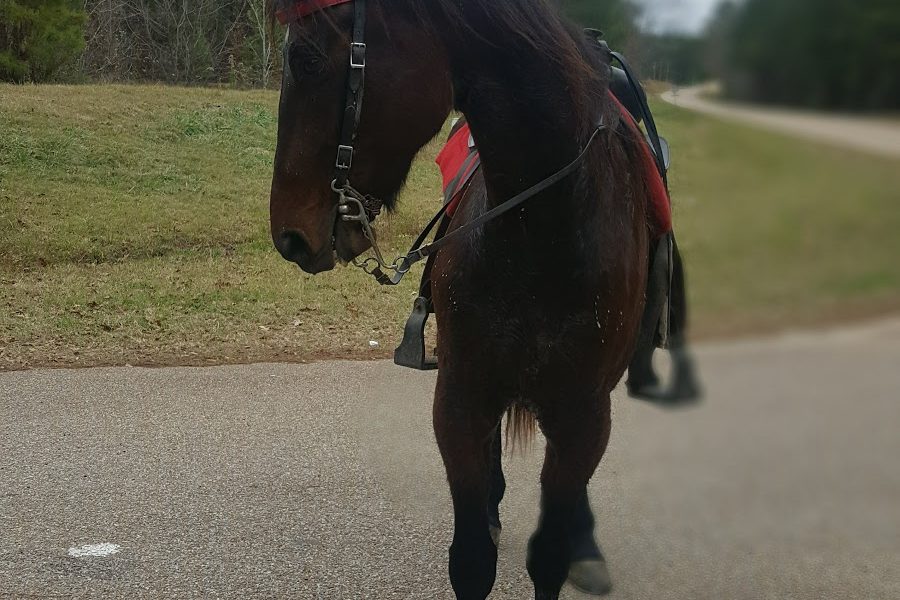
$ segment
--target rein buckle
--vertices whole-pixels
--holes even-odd
[[[353,69],[365,69],[366,65],[366,59],[367,45],[362,42],[351,42],[350,59],[350,67]]]
[[[345,145],[339,145],[338,148],[335,167],[340,170],[348,170],[351,168],[354,154],[354,150],[353,146]]]

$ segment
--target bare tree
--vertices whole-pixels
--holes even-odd
[[[269,0],[249,0],[248,4],[249,12],[256,37],[253,47],[253,51],[259,71],[261,87],[267,87],[271,79],[275,64],[274,57],[275,53],[274,42],[271,35],[272,30],[269,25],[269,15],[268,8]]]
[[[273,57],[270,40],[265,25],[265,0],[82,0],[89,19],[86,30],[87,48],[82,59],[82,69],[89,77],[104,79],[139,79],[186,83],[208,83],[236,80],[234,71],[245,59],[263,84],[271,76]]]

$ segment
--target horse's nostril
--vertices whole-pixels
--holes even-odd
[[[319,250],[314,250],[311,246],[306,237],[296,230],[285,230],[274,239],[275,246],[284,259],[295,263],[304,271],[311,274],[316,274],[334,268],[335,264],[331,245],[324,246]]]
[[[310,255],[310,249],[304,238],[296,231],[288,230],[281,233],[275,241],[276,248],[284,259],[302,265],[306,263]]]

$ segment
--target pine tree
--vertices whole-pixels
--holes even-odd
[[[732,16],[724,77],[730,94],[746,100],[834,109],[900,109],[900,3],[893,0],[749,0]]]
[[[62,67],[74,60],[84,47],[83,31],[84,15],[74,0],[0,0],[0,80],[17,82],[32,81],[39,82],[48,80]]]

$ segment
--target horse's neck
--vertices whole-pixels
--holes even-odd
[[[456,78],[456,90],[461,99],[458,108],[465,114],[480,152],[487,186],[492,202],[497,203],[518,193],[558,170],[577,156],[580,149],[579,137],[585,126],[573,116],[574,110],[565,92],[564,83],[558,77],[541,74],[529,81],[511,76],[499,81],[493,73],[476,72],[463,73],[462,78]]]
[[[572,76],[561,69],[553,60],[525,42],[519,42],[518,47],[498,49],[482,41],[448,36],[447,49],[450,60],[457,109],[465,114],[480,152],[490,203],[500,203],[552,174],[570,162],[579,154],[585,135],[593,129],[592,120],[576,104],[578,100],[590,95],[586,90],[593,82],[584,82],[584,89],[573,89]],[[559,195],[558,187],[548,193]]]

